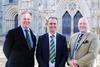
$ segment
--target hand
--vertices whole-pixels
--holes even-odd
[[[70,67],[74,67],[74,63],[73,60],[70,60],[69,63]]]
[[[73,60],[74,67],[79,67],[77,60]]]
[[[73,67],[78,67],[78,65],[77,60],[72,59],[72,60],[69,61],[70,66]]]

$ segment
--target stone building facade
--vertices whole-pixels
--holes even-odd
[[[100,0],[0,0],[0,22],[1,20],[0,25],[0,33],[1,31],[0,35],[5,35],[8,31],[9,30],[18,26],[19,24],[20,26],[20,13],[23,11],[27,10],[31,12],[32,12],[32,22],[31,27],[33,31],[36,35],[37,36],[38,36],[46,32],[46,28],[45,23],[46,25],[46,19],[50,16],[54,16],[58,18],[58,32],[59,32],[64,35],[65,35],[67,39],[71,36],[70,35],[78,31],[77,24],[78,20],[83,16],[83,17],[87,17],[89,21],[90,26],[90,30],[95,33],[100,37]]]

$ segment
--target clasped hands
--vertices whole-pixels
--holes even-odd
[[[70,67],[79,67],[77,60],[73,59],[69,61],[69,63]]]

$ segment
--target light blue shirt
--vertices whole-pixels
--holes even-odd
[[[31,46],[30,44],[31,48],[33,48],[33,43],[32,38],[29,27],[28,30],[27,28],[28,32],[31,44]],[[24,29],[21,25],[21,27],[23,31],[25,39],[26,37],[25,27]]]
[[[54,39],[55,51],[56,53],[56,32],[54,35]],[[49,67],[55,67],[55,63],[52,64],[49,59]],[[51,37],[50,36],[52,36],[52,34],[48,33],[49,34],[49,47],[50,45]]]
[[[76,47],[77,49],[77,43],[79,46],[79,41],[78,43],[79,38],[81,35],[82,34],[86,34],[82,32],[79,32],[75,42],[72,47],[71,54],[71,58],[75,59],[77,51]]]
[[[75,39],[75,44],[74,42],[71,52],[72,50],[71,54],[71,58],[74,59],[75,59],[77,49],[76,51],[75,47],[77,46],[80,34],[78,34],[76,41]]]

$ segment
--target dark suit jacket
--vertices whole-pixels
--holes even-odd
[[[5,55],[7,59],[6,67],[34,67],[34,54],[36,43],[36,39],[35,34],[34,36],[31,30],[31,32],[32,40],[34,44],[32,45],[34,45],[32,49],[31,50],[29,49],[26,41],[24,36],[23,31],[21,27],[20,25],[20,27],[10,30],[6,36],[6,41],[5,39],[3,50]]]
[[[39,37],[37,46],[36,55],[37,60],[39,64],[39,67],[49,67],[49,37],[48,33],[45,34]],[[68,57],[68,53],[67,49],[66,38],[63,36],[57,33],[56,38],[56,58],[55,67],[65,67],[65,63]]]

